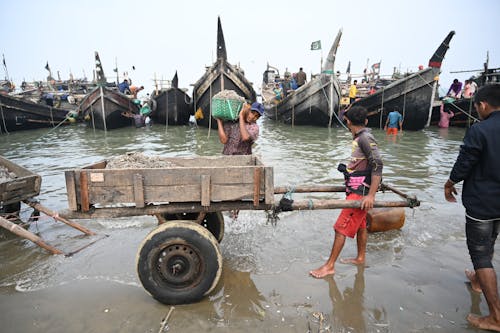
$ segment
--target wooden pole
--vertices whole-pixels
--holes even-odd
[[[345,186],[340,186],[318,185],[306,185],[304,186],[298,186],[293,188],[283,187],[284,186],[274,188],[274,194],[282,194],[286,193],[290,191],[294,193],[302,193],[325,192],[345,192]]]
[[[107,129],[106,121],[105,110],[105,106],[103,92],[103,88],[104,87],[100,86],[100,95],[102,111],[103,123],[104,130],[106,133]]]
[[[425,127],[429,127],[431,122],[432,113],[433,107],[433,103],[437,89],[437,80],[435,77],[432,88],[431,99],[429,105],[428,119],[426,124]]]
[[[13,233],[23,238],[27,239],[31,241],[37,245],[45,249],[53,254],[64,254],[62,251],[46,243],[39,237],[16,224],[11,222],[4,218],[0,216],[0,226]]]
[[[64,218],[59,216],[57,212],[51,210],[41,205],[40,203],[27,200],[23,201],[23,202],[35,209],[47,215],[52,217],[56,220],[64,223],[88,235],[95,235],[97,234],[93,232],[79,224],[75,222],[70,221]]]
[[[360,208],[361,204],[361,200],[337,200],[333,199],[323,200],[319,200],[310,200],[294,201],[292,205],[292,210],[309,210],[328,209],[351,208]],[[408,202],[404,201],[375,201],[373,208],[384,207],[408,207]]]

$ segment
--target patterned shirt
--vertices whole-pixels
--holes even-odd
[[[378,148],[377,143],[375,139],[368,128],[364,128],[356,133],[352,142],[352,148],[351,159],[347,167],[349,172],[358,171],[363,171],[371,168],[373,175],[381,176],[383,165]]]
[[[222,154],[227,155],[248,155],[252,154],[252,144],[257,140],[259,133],[259,126],[255,123],[245,123],[246,128],[251,138],[247,141],[242,141],[240,132],[239,123],[238,121],[234,122],[224,122],[224,130],[228,138],[228,140],[223,149]]]

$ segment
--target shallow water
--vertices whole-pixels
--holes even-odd
[[[416,194],[423,204],[414,210],[406,209],[406,224],[401,230],[369,235],[366,268],[337,264],[335,278],[316,280],[308,277],[308,271],[319,266],[327,259],[333,239],[332,225],[339,211],[331,210],[282,213],[276,225],[267,222],[263,211],[242,211],[237,221],[226,220],[225,236],[221,244],[224,261],[223,275],[216,289],[210,296],[195,304],[176,306],[169,323],[170,332],[220,331],[225,332],[329,332],[470,332],[465,317],[469,312],[484,313],[487,309],[484,299],[468,290],[462,270],[471,266],[465,245],[463,206],[444,201],[442,190],[466,130],[430,128],[419,132],[405,132],[394,140],[379,130],[374,130],[384,161],[384,181],[408,193]],[[157,224],[153,217],[139,217],[78,221],[102,236],[84,237],[78,232],[46,216],[30,227],[51,244],[69,252],[97,239],[96,243],[71,257],[51,256],[31,242],[3,234],[0,240],[0,320],[4,332],[156,332],[170,307],[157,302],[144,291],[135,272],[135,256],[140,242]],[[50,131],[46,129],[13,133],[0,136],[0,154],[42,176],[41,204],[55,210],[67,209],[64,170],[76,168],[131,151],[167,156],[217,155],[222,150],[215,131],[200,128],[155,126],[141,129],[129,128],[114,130],[107,133],[76,125]],[[275,185],[290,186],[309,184],[341,184],[342,176],[336,169],[338,163],[345,162],[350,153],[350,134],[342,128],[290,127],[262,119],[260,123],[261,135],[254,149],[266,164],[274,167]],[[348,239],[341,256],[353,256],[356,252],[356,242]],[[377,194],[377,200],[393,200],[394,194]],[[23,217],[30,210],[23,206]],[[294,198],[305,197],[294,193]]]

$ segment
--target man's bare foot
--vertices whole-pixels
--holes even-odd
[[[471,284],[471,289],[476,292],[481,293],[482,291],[481,287],[478,280],[475,272],[467,269],[466,268],[465,273],[466,277],[468,278]]]
[[[342,258],[341,257],[340,262],[344,264],[348,264],[357,265],[363,264],[366,262],[363,260],[361,260],[357,258]]]
[[[330,268],[325,265],[324,265],[319,268],[315,270],[313,270],[309,272],[310,276],[319,279],[323,278],[329,275],[333,275],[335,274],[335,270],[332,268]]]
[[[471,314],[470,313],[467,317],[468,322],[473,326],[479,328],[479,329],[495,331],[500,332],[500,323],[496,322],[493,318],[494,317],[490,316],[481,317]]]

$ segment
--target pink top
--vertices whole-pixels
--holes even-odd
[[[227,142],[224,146],[222,154],[227,155],[248,155],[252,154],[252,144],[257,140],[259,133],[259,126],[255,123],[245,123],[246,128],[250,136],[250,140],[246,141],[242,141],[240,131],[239,122],[224,122],[224,130],[228,138]]]
[[[454,113],[450,111],[449,113],[444,111],[444,105],[442,105],[440,109],[440,120],[438,124],[439,127],[442,128],[448,128],[450,119],[454,116]]]

